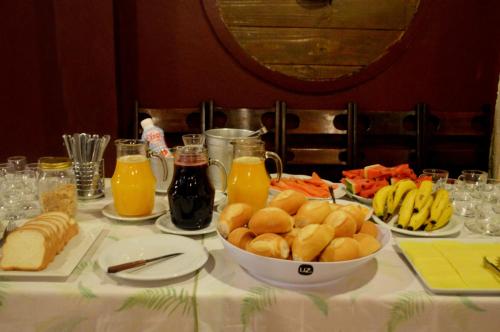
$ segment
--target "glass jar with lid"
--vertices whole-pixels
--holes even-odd
[[[43,157],[39,159],[39,169],[40,171],[38,187],[38,191],[40,202],[42,212],[51,212],[56,211],[63,212],[72,217],[75,217],[77,206],[77,196],[75,175],[72,166],[72,160],[66,157]]]

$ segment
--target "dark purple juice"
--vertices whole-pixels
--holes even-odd
[[[190,230],[196,230],[204,228],[210,224],[212,216],[215,190],[208,177],[208,164],[205,162],[192,164],[178,163],[176,160],[174,175],[170,186],[168,192],[171,220],[179,228]]]

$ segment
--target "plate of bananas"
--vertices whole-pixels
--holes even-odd
[[[382,188],[375,195],[372,204],[374,213],[373,220],[377,223],[390,229],[395,232],[411,236],[430,237],[439,237],[448,236],[460,232],[463,226],[463,220],[453,215],[453,208],[450,200],[448,191],[442,188],[434,190],[432,182],[427,180],[417,183],[409,179],[403,179],[394,184]]]

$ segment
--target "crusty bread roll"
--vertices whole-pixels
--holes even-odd
[[[329,204],[331,212],[335,211],[341,208],[343,205],[338,204],[331,202],[329,202]]]
[[[250,219],[253,213],[253,209],[252,206],[246,203],[234,203],[226,206],[223,210],[220,215],[219,220],[217,227],[218,230],[223,237],[226,238],[232,230],[246,225]]]
[[[344,206],[340,209],[351,214],[354,218],[356,222],[356,232],[359,232],[365,219],[365,215],[366,215],[365,211],[360,205],[356,204],[350,204]]]
[[[322,262],[334,262],[355,259],[360,257],[360,244],[354,239],[350,237],[340,237],[332,240],[322,253],[319,260]]]
[[[284,234],[282,234],[282,236],[287,242],[290,247],[291,249],[292,247],[293,242],[297,235],[299,231],[299,229],[294,227],[292,230]]]
[[[261,234],[254,238],[247,246],[248,251],[258,255],[269,257],[284,259],[288,258],[290,250],[287,242],[284,238],[279,235],[272,233],[264,233],[266,234]]]
[[[375,252],[380,249],[381,245],[379,241],[377,239],[370,235],[363,233],[358,233],[353,236],[354,239],[359,242],[360,246],[360,256],[363,257],[371,254]]]
[[[335,237],[353,237],[356,231],[357,224],[353,216],[349,213],[340,209],[330,213],[325,219],[323,223],[329,225],[335,229]]]
[[[285,233],[290,232],[294,225],[294,219],[287,213],[283,210],[279,208],[275,207],[267,207],[257,211],[250,219],[248,223],[248,228],[252,231],[257,235],[268,233]]]
[[[335,233],[334,229],[328,225],[324,224],[310,224],[300,229],[292,245],[292,252],[293,260],[298,261],[311,261],[315,259],[334,237]]]
[[[361,229],[360,228],[359,233],[363,233],[368,234],[376,238],[378,237],[379,232],[377,227],[373,222],[364,220]]]
[[[68,241],[78,233],[78,226],[74,220],[64,213],[45,213],[33,219],[29,220],[22,226],[18,228],[7,236],[3,249],[3,253],[0,262],[0,268],[4,270],[17,270],[38,271],[46,268],[49,263],[53,261],[55,257],[63,248]]]
[[[301,206],[306,202],[307,198],[303,193],[293,190],[285,190],[280,193],[273,198],[269,204],[270,207],[277,207],[282,209],[291,215],[294,215]]]
[[[246,248],[249,242],[255,238],[255,234],[247,228],[245,227],[241,227],[234,229],[228,236],[227,241],[242,249],[246,250]]]
[[[321,224],[326,217],[331,211],[330,206],[328,201],[318,200],[310,200],[303,204],[299,209],[295,217],[295,226],[301,228],[311,224]]]

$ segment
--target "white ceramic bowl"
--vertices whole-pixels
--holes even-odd
[[[336,280],[347,276],[371,260],[385,247],[391,243],[391,232],[386,228],[381,227],[377,225],[379,232],[378,240],[380,241],[381,247],[378,251],[368,256],[348,261],[334,262],[304,262],[285,260],[265,257],[257,255],[241,249],[231,244],[217,232],[225,248],[236,262],[246,270],[250,274],[263,281],[274,285],[287,287],[290,286],[303,286],[310,287],[326,285]]]

